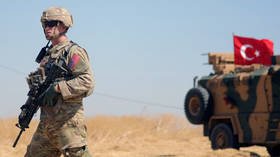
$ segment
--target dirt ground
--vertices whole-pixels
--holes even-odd
[[[93,117],[87,119],[88,137],[89,148],[94,157],[268,157],[267,150],[263,147],[254,146],[243,148],[239,150],[230,149],[213,151],[210,146],[210,143],[207,137],[202,137],[202,127],[189,124],[185,118],[167,114],[165,115],[161,115],[121,116],[106,116],[102,115]],[[30,129],[24,132],[16,148],[12,148],[12,145],[19,131],[19,129],[15,127],[16,119],[9,118],[11,119],[0,119],[0,157],[23,157],[27,146],[31,139],[37,124],[37,121],[33,121]]]

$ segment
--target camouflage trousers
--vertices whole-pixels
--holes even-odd
[[[86,129],[83,122],[81,126],[76,120],[71,120],[59,127],[49,126],[41,122],[39,124],[35,133],[34,134],[30,144],[28,145],[26,153],[24,157],[59,157],[63,154],[64,157],[91,157],[88,148],[86,144]]]

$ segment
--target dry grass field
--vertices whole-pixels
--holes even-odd
[[[172,115],[156,115],[151,116],[147,115],[143,116],[104,116],[100,115],[87,119],[89,143],[89,147],[94,157],[265,157],[269,156],[264,148],[255,146],[254,147],[242,148],[239,151],[231,149],[215,151],[211,150],[208,138],[202,136],[202,128],[198,126],[190,125],[184,117],[179,117]],[[19,131],[14,125],[16,123],[16,119],[0,119],[0,157],[22,157],[36,127],[37,122],[32,123],[31,128],[24,132],[16,148],[12,148],[12,144],[16,137]]]

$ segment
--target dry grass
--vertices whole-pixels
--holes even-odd
[[[243,148],[239,151],[231,149],[215,151],[211,150],[208,138],[202,136],[202,128],[197,126],[190,125],[184,117],[177,117],[173,115],[143,116],[104,116],[100,115],[92,118],[88,118],[87,120],[89,143],[90,150],[95,157],[264,157],[268,155],[264,147],[253,147]],[[14,119],[0,119],[0,145],[1,149],[0,153],[0,157],[21,157],[25,154],[26,147],[29,142],[36,127],[37,123],[33,122],[30,129],[24,132],[16,148],[12,148],[12,144],[20,130],[13,126],[17,121]]]

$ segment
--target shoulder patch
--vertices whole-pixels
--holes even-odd
[[[80,56],[76,54],[74,54],[71,58],[69,63],[68,66],[71,70],[74,70],[76,66],[77,66],[80,61]]]

